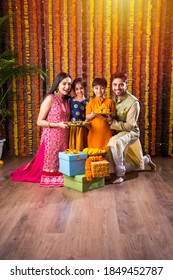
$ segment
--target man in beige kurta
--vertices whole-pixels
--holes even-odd
[[[143,170],[146,163],[150,166],[152,170],[156,170],[155,164],[151,161],[151,157],[149,155],[143,156],[141,144],[139,139],[140,131],[137,123],[140,111],[140,104],[138,99],[127,91],[127,75],[124,73],[116,73],[112,75],[112,89],[113,93],[112,98],[116,105],[116,116],[111,125],[111,129],[115,130],[115,134],[109,141],[108,146],[111,152],[113,160],[113,167],[116,174],[118,178],[113,183],[120,183],[124,181],[124,176],[126,172],[137,170]]]

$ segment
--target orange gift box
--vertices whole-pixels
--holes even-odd
[[[110,175],[109,172],[109,162],[105,160],[103,160],[101,161],[91,162],[91,167],[92,177],[94,178],[101,177],[105,177]]]

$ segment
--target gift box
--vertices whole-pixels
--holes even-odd
[[[64,174],[70,176],[74,176],[80,174],[84,174],[85,172],[85,162],[88,155],[85,153],[79,152],[81,153],[76,154],[72,154],[63,152],[59,152],[59,171]]]
[[[91,162],[91,168],[92,176],[93,178],[102,177],[108,176],[110,175],[109,172],[109,162],[105,160],[103,160],[101,161]]]
[[[64,186],[70,188],[74,189],[81,192],[84,192],[99,188],[105,186],[105,179],[104,177],[100,178],[96,178],[91,181],[87,181],[84,173],[80,175],[72,176],[68,176],[64,175]]]

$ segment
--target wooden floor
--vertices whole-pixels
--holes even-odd
[[[152,172],[148,171],[128,174],[126,181],[120,185],[109,184],[102,188],[83,193],[67,188],[42,188],[36,183],[18,183],[10,181],[9,172],[20,166],[27,159],[6,159],[4,165],[0,167],[0,259],[34,259],[47,260],[56,259],[69,260],[73,259],[78,260],[99,260],[103,259],[110,260],[115,259],[122,260],[129,259],[133,260],[164,259],[173,259],[173,158],[158,157],[153,159],[157,165],[157,172]]]

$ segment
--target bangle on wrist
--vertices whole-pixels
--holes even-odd
[[[47,126],[49,127],[47,128],[51,128],[50,123],[49,121]]]

